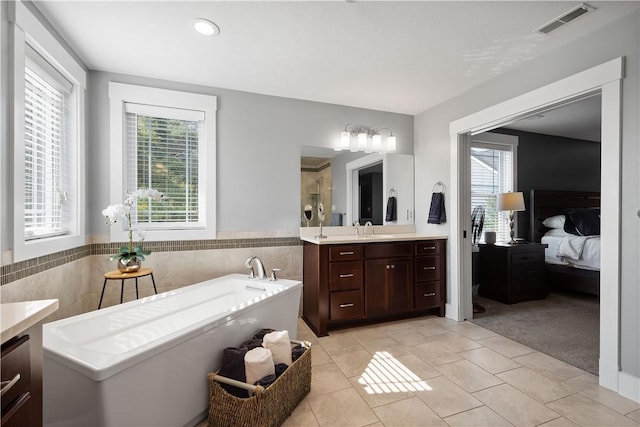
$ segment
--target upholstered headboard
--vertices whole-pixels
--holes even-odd
[[[540,242],[542,237],[548,229],[542,223],[544,219],[556,215],[564,214],[567,209],[576,208],[581,208],[600,207],[600,192],[566,191],[544,190],[534,190],[533,188],[530,192],[530,232],[529,234],[531,241]]]

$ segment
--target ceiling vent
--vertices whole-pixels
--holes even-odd
[[[578,6],[565,13],[559,17],[554,19],[548,23],[538,28],[533,31],[545,35],[555,30],[575,19],[585,14],[594,9],[593,7],[585,3],[583,3]]]

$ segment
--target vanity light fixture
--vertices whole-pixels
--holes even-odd
[[[192,20],[193,29],[199,33],[203,35],[210,36],[216,36],[220,34],[220,29],[216,24],[209,20],[202,18],[196,18]]]
[[[347,124],[340,135],[335,151],[348,150],[355,152],[361,151],[368,152],[375,152],[382,153],[395,151],[397,147],[397,140],[389,128],[376,128],[357,125]],[[383,137],[380,133],[384,131],[388,131],[389,134],[383,144]]]

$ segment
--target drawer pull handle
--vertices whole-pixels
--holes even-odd
[[[349,278],[354,276],[354,274],[352,273],[348,274],[340,274],[339,277],[342,278]]]
[[[434,292],[430,293],[425,293],[423,296],[425,297],[429,297],[434,296],[437,294]]]
[[[21,377],[19,373],[15,375],[15,376],[12,380],[2,381],[1,383],[0,396],[5,394],[8,391],[19,381]]]
[[[395,269],[395,265],[391,264],[393,265],[386,265],[386,268],[389,269]]]
[[[341,308],[345,308],[352,307],[354,306],[354,303],[347,303],[343,304],[339,304],[340,309]]]
[[[435,246],[427,246],[429,247],[424,247],[423,250],[435,250]]]
[[[354,252],[352,251],[346,251],[342,252],[342,251],[338,253],[341,255],[354,255]]]
[[[435,270],[436,268],[435,266],[431,266],[429,267],[425,267],[422,269],[427,270]]]

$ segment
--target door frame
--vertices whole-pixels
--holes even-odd
[[[619,320],[620,302],[620,243],[621,143],[621,89],[624,65],[624,58],[620,57],[604,63],[464,117],[450,123],[452,201],[451,248],[451,305],[447,316],[459,321],[472,318],[471,291],[471,244],[467,234],[470,202],[465,199],[471,190],[466,166],[465,153],[469,153],[470,136],[496,128],[559,105],[574,101],[599,92],[602,96],[601,155],[601,207],[600,334],[599,384],[615,391],[619,391],[620,359],[620,329]]]

